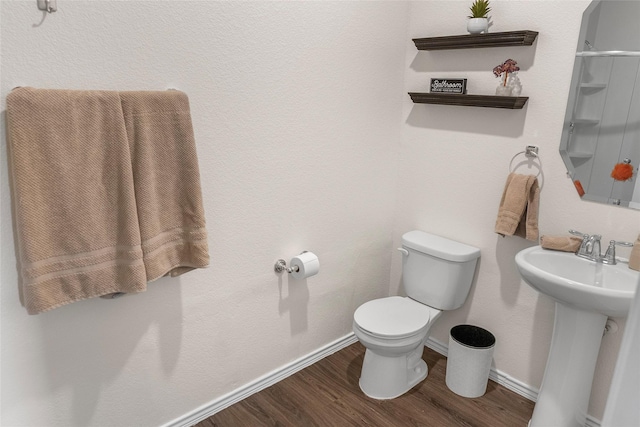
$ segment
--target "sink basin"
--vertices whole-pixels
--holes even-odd
[[[589,400],[599,351],[608,316],[617,317],[627,317],[640,277],[640,273],[629,269],[627,264],[608,265],[587,260],[570,253],[545,250],[537,246],[520,251],[515,257],[516,265],[524,281],[531,287],[555,300],[555,314],[552,340],[543,378],[529,427],[585,427]]]
[[[629,269],[627,263],[620,263],[613,265],[598,263],[581,258],[572,253],[545,250],[538,246],[519,251],[515,259],[518,270],[526,283],[538,291],[560,302],[582,310],[592,311],[613,317],[626,317],[640,277],[640,272]]]

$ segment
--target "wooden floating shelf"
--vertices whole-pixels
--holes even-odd
[[[410,97],[414,103],[436,104],[445,105],[483,107],[511,109],[522,109],[529,98],[525,97],[492,96],[486,95],[472,95],[429,93],[423,93],[409,92]]]
[[[446,36],[413,39],[418,50],[439,50],[458,49],[481,48],[511,46],[531,46],[539,33],[535,31],[523,30],[517,31],[492,33]]]

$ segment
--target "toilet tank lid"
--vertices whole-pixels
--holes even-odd
[[[406,247],[435,257],[454,262],[464,262],[476,259],[480,256],[480,249],[472,246],[418,230],[414,230],[406,233],[402,236],[402,245]]]

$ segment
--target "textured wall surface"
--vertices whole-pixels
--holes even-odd
[[[2,426],[152,426],[165,423],[351,332],[353,310],[362,302],[388,293],[395,182],[403,96],[404,53],[408,5],[382,2],[117,2],[58,1],[59,11],[43,19],[34,1],[2,1],[2,102],[13,86],[116,90],[177,88],[189,94],[199,157],[212,261],[211,268],[153,282],[146,293],[110,301],[95,299],[72,304],[37,316],[28,316],[18,302],[3,128],[1,201],[2,205]],[[272,269],[276,258],[289,259],[306,249],[317,253],[322,267],[318,275],[298,283],[275,274]]]
[[[33,1],[1,1],[1,101],[14,86],[114,90],[179,88],[190,96],[200,164],[212,259],[211,268],[152,283],[146,293],[110,301],[97,299],[80,302],[36,316],[28,316],[18,301],[4,130],[2,119],[0,257],[2,426],[151,426],[165,423],[215,399],[350,332],[353,312],[362,301],[400,291],[400,259],[395,250],[402,233],[416,227],[480,247],[483,255],[469,301],[460,310],[445,314],[433,331],[436,339],[446,342],[449,327],[465,321],[489,328],[498,339],[495,355],[496,368],[528,384],[539,386],[550,340],[554,305],[521,282],[513,264],[513,254],[531,244],[517,238],[499,238],[492,230],[510,159],[527,144],[540,145],[544,175],[540,225],[543,233],[560,234],[571,228],[603,234],[603,239],[630,240],[640,231],[639,212],[579,201],[557,152],[581,14],[587,1],[498,1],[494,2],[494,31],[529,29],[541,32],[535,47],[433,52],[417,52],[410,38],[465,33],[466,2],[136,2],[58,1],[59,11],[43,20]],[[511,56],[522,66],[523,95],[532,97],[523,111],[414,105],[405,92],[427,90],[430,77],[467,77],[470,93],[493,93],[497,82],[490,70]],[[621,334],[605,337],[591,405],[592,416],[601,417]],[[299,283],[271,272],[276,258],[291,258],[304,249],[320,255],[320,274]]]

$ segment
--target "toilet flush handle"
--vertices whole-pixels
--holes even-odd
[[[409,251],[401,247],[396,249],[399,251],[404,255],[407,256],[409,256]]]

